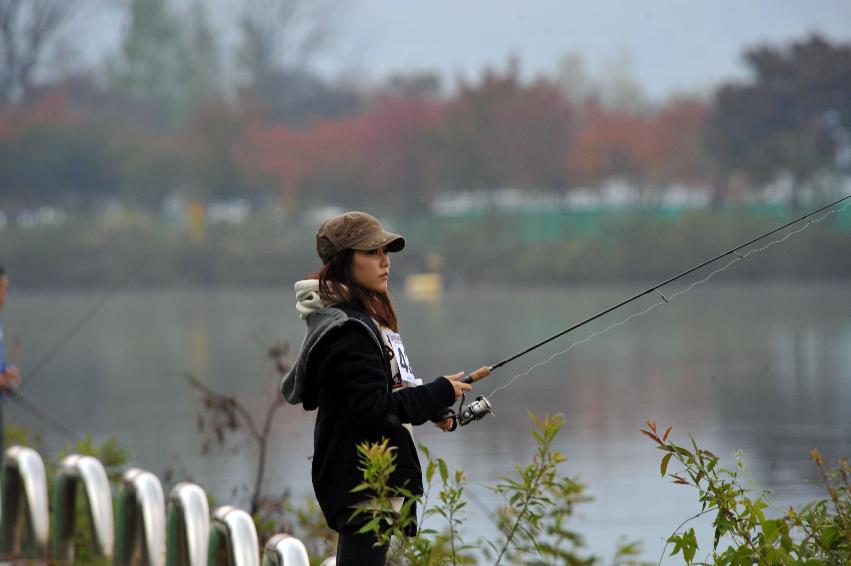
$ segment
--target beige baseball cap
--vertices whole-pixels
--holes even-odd
[[[386,247],[392,252],[401,251],[405,245],[405,239],[400,235],[385,231],[377,219],[368,213],[357,211],[350,211],[330,218],[321,225],[316,236],[316,244],[317,252],[323,263],[327,263],[338,253],[346,249],[366,251]]]

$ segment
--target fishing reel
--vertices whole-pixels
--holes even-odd
[[[464,426],[474,421],[480,420],[488,414],[493,414],[491,402],[484,396],[478,396],[477,398],[462,409],[460,414],[455,418],[459,426]]]
[[[464,400],[463,396],[459,406],[463,406],[457,415],[452,409],[448,409],[446,413],[441,416],[441,421],[451,418],[453,421],[453,426],[448,431],[455,431],[459,425],[464,426],[472,422],[483,419],[487,414],[493,414],[492,406],[489,400],[483,396],[479,396],[475,400],[463,407]]]
[[[474,421],[480,420],[488,414],[493,414],[491,402],[484,396],[478,396],[476,399],[465,406],[465,396],[463,392],[459,404],[459,412],[456,414],[454,410],[450,408],[439,418],[439,422],[443,422],[447,419],[452,419],[452,426],[448,431],[455,431],[459,425],[464,426]],[[488,376],[491,372],[493,368],[489,366],[484,366],[459,380],[464,383],[472,383]]]

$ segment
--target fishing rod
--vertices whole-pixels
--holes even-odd
[[[765,238],[792,226],[810,217],[849,199],[851,195],[848,195],[772,230],[754,238],[659,283],[595,314],[537,343],[490,366],[484,366],[462,378],[462,382],[471,384],[488,376],[495,370],[529,353],[622,307],[652,293],[657,293],[665,304],[670,300],[662,294],[659,289],[729,255],[736,255],[736,261],[745,259],[738,251]],[[465,407],[464,403],[465,399],[462,394],[458,414],[451,410],[445,414],[443,418],[453,418],[455,422],[452,429],[462,426],[483,418],[488,414],[492,414],[492,403],[484,396],[480,396]],[[809,219],[808,224],[814,222]]]
[[[73,324],[62,338],[40,358],[29,371],[25,373],[27,377],[26,384],[31,384],[41,371],[98,313],[103,306],[118,292],[134,281],[141,272],[152,256],[147,256],[138,262],[131,271],[130,276],[123,281],[110,287],[102,297],[97,301]],[[82,440],[82,436],[70,428],[23,395],[19,387],[8,391],[8,397],[38,419],[50,425],[67,436],[76,440]],[[13,345],[13,354],[16,366],[20,355],[20,344],[17,336]]]
[[[19,384],[8,387],[3,394],[37,418],[49,424],[70,438],[76,441],[82,441],[83,437],[68,427],[63,423],[48,413],[22,394]],[[13,339],[12,353],[13,365],[19,366],[21,351],[20,337],[16,335]]]
[[[136,264],[126,279],[110,287],[68,330],[62,338],[40,358],[26,374],[27,378],[26,384],[31,384],[41,371],[57,354],[61,352],[64,348],[98,313],[103,306],[116,294],[128,286],[137,279],[152,256],[146,256]]]
[[[6,391],[7,397],[29,412],[38,419],[49,424],[72,440],[79,441],[83,441],[83,436],[74,431],[23,395],[19,389],[15,388]]]

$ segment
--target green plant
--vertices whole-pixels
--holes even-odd
[[[543,564],[552,563],[578,565],[592,564],[597,560],[593,557],[579,557],[576,551],[583,546],[582,536],[566,528],[566,523],[572,514],[576,503],[591,501],[583,494],[584,486],[571,478],[563,477],[558,474],[558,468],[567,458],[553,447],[553,443],[564,422],[561,413],[541,419],[530,413],[534,427],[531,433],[538,447],[530,463],[524,467],[516,466],[516,478],[505,477],[493,490],[507,501],[499,513],[499,525],[504,537],[500,545],[489,543],[496,556],[495,565],[511,558],[514,562]]]
[[[12,423],[6,423],[3,429],[4,441],[3,446],[10,447],[15,445],[33,448],[37,451],[41,450],[43,443],[43,439],[41,434],[30,430],[25,426]]]
[[[811,457],[822,478],[828,498],[812,502],[798,509],[781,510],[772,502],[766,491],[760,489],[756,494],[740,482],[740,475],[754,482],[747,474],[741,453],[737,454],[735,471],[719,466],[719,457],[699,447],[692,437],[690,450],[669,440],[671,426],[660,435],[654,421],[647,421],[648,428],[640,431],[653,440],[663,452],[660,469],[662,476],[667,476],[676,484],[690,486],[698,490],[701,511],[678,527],[667,540],[673,547],[671,555],[681,554],[686,564],[708,564],[736,566],[751,565],[834,565],[851,563],[851,469],[847,459],[840,459],[835,470],[825,470],[824,460],[818,450],[812,450]],[[704,561],[694,561],[700,546],[693,527],[683,532],[682,527],[691,520],[707,513],[715,513],[712,551]],[[770,519],[764,512],[769,509],[775,510],[779,516]],[[667,472],[672,461],[682,467],[674,472]]]
[[[600,563],[597,557],[579,555],[583,545],[582,536],[566,527],[576,505],[591,500],[584,493],[585,486],[573,479],[561,476],[558,469],[567,459],[552,446],[565,421],[560,414],[540,419],[530,413],[533,426],[531,434],[538,448],[527,466],[516,466],[516,477],[504,477],[492,490],[504,498],[505,503],[497,512],[500,537],[495,541],[479,538],[476,545],[465,544],[461,527],[466,504],[464,494],[466,479],[462,470],[450,471],[443,459],[433,457],[425,447],[420,447],[426,458],[424,495],[416,497],[407,489],[389,486],[388,481],[395,468],[394,448],[385,441],[358,446],[364,481],[354,489],[368,495],[371,503],[358,509],[353,516],[366,515],[361,532],[375,532],[380,544],[390,544],[390,560],[401,560],[410,565],[457,564],[476,564],[475,548],[482,549],[489,564],[548,564],[589,565]],[[423,527],[414,536],[407,533],[417,519],[413,511],[418,503],[423,506],[422,519],[439,516],[446,525],[442,531]],[[613,564],[620,565],[636,564],[634,557],[641,551],[638,544],[621,542],[616,549]],[[432,483],[437,472],[442,484],[435,503],[431,503]],[[393,510],[393,497],[404,497],[404,503],[399,511]]]
[[[335,554],[337,543],[337,534],[328,527],[314,496],[305,497],[303,505],[295,505],[289,497],[285,495],[279,503],[283,518],[281,522],[283,526],[282,532],[290,533],[295,536],[305,544],[312,564],[318,566],[327,557]]]
[[[109,479],[113,492],[113,514],[116,513],[115,489],[121,481],[124,470],[129,459],[129,451],[120,445],[116,438],[109,438],[101,444],[96,443],[90,434],[86,434],[83,439],[66,445],[65,449],[56,456],[55,461],[47,465],[48,485],[52,485],[63,459],[71,454],[76,454],[94,457],[102,463]],[[78,486],[78,495],[75,499],[75,523],[77,527],[74,534],[74,563],[101,565],[111,564],[111,559],[96,556],[93,551],[94,546],[92,530],[88,526],[90,514],[85,498],[80,496],[83,487]]]
[[[66,444],[65,448],[52,459],[44,459],[47,486],[54,486],[54,480],[64,458],[72,454],[92,456],[100,461],[104,467],[113,490],[118,486],[129,458],[129,451],[114,438],[107,439],[102,443],[97,443],[90,434],[86,434],[82,439]],[[92,551],[92,532],[87,526],[89,514],[85,498],[77,496],[75,500],[75,523],[78,527],[74,535],[75,563],[88,564],[108,564],[112,562],[105,558],[96,557]],[[3,430],[6,446],[20,445],[30,447],[41,452],[42,442],[41,434],[33,431],[22,425],[7,423]]]

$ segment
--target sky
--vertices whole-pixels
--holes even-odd
[[[553,73],[561,56],[568,52],[580,52],[592,70],[628,52],[633,73],[651,96],[704,89],[726,78],[745,75],[741,59],[743,49],[763,42],[782,43],[817,30],[832,40],[851,41],[851,1],[816,0],[802,1],[774,0],[658,0],[628,1],[598,0],[587,2],[564,0],[535,0],[503,2],[495,0],[432,0],[419,2],[392,0],[361,0],[352,11],[348,31],[360,61],[378,76],[399,68],[439,69],[449,78],[460,72],[475,73],[487,64],[503,64],[511,53],[517,55],[527,73]]]
[[[599,75],[615,61],[628,61],[631,72],[651,98],[662,98],[674,93],[704,93],[724,79],[747,76],[740,56],[745,48],[764,43],[780,45],[817,31],[833,41],[851,42],[851,1],[847,0],[690,0],[597,0],[591,1],[547,0],[506,1],[492,0],[354,0],[333,3],[335,32],[327,51],[316,59],[317,69],[330,76],[355,74],[376,81],[393,72],[438,71],[451,84],[459,75],[476,76],[485,65],[503,66],[511,55],[518,56],[524,75],[553,74],[561,57],[568,53],[580,53],[590,74]],[[99,13],[87,13],[88,22],[98,21],[97,32],[89,36],[85,50],[91,55],[116,44],[121,23],[105,2],[98,7]],[[241,0],[207,0],[219,22],[234,22]],[[186,5],[193,0],[177,0]]]

